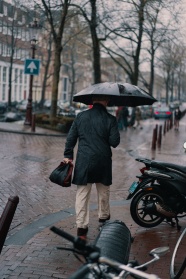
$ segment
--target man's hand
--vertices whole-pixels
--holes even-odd
[[[68,163],[73,161],[73,160],[68,158],[64,158],[63,161],[65,164],[69,164]]]

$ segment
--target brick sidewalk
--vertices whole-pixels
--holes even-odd
[[[20,197],[20,203],[16,212],[8,238],[0,256],[0,278],[40,279],[57,278],[67,278],[80,264],[76,258],[69,252],[54,249],[57,246],[69,246],[71,245],[49,230],[51,224],[54,224],[75,235],[76,233],[74,210],[75,186],[67,189],[52,185],[48,180],[48,174],[61,159],[62,155],[59,150],[63,151],[65,138],[61,137],[46,137],[23,135],[1,132],[0,135],[1,158],[0,169],[0,183],[1,203],[0,208],[4,207],[5,202],[10,195],[17,193]],[[113,151],[113,182],[114,188],[111,188],[111,213],[112,219],[118,219],[124,221],[130,229],[135,239],[132,245],[130,259],[136,258],[141,263],[150,259],[148,252],[152,249],[159,246],[170,246],[170,252],[159,261],[148,267],[148,271],[156,274],[165,279],[169,279],[169,270],[171,254],[174,246],[181,232],[177,232],[177,230],[164,223],[155,228],[147,229],[140,227],[133,222],[129,212],[130,201],[126,201],[129,186],[135,180],[135,176],[139,173],[140,163],[135,161],[135,156],[140,156],[182,164],[186,163],[185,153],[182,146],[185,139],[185,116],[180,123],[180,131],[177,132],[172,129],[163,136],[161,149],[158,149],[154,152],[151,151],[151,132],[148,125],[144,122],[144,130],[121,132],[121,145]],[[93,241],[98,232],[98,228],[96,204],[96,193],[94,188],[91,199],[90,228],[88,236],[88,241]],[[183,220],[179,223],[184,227],[186,222]],[[154,126],[154,122],[152,122],[152,129]]]

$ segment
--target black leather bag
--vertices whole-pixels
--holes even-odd
[[[73,164],[74,163],[70,162],[67,164],[66,164],[63,162],[61,162],[59,166],[55,169],[52,172],[49,177],[50,181],[63,187],[69,187],[71,186],[72,176],[73,168]]]

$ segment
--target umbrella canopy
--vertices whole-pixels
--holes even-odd
[[[145,91],[142,89],[134,85],[127,83],[126,83],[125,83],[103,82],[105,83],[100,83],[92,85],[86,88],[74,95],[73,100],[75,102],[79,102],[83,103],[87,105],[92,105],[92,97],[96,95],[105,95],[110,97],[110,100],[108,106],[127,106],[132,107],[144,105],[151,105],[155,102],[157,101],[157,100]]]

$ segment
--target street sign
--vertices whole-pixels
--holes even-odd
[[[39,75],[40,69],[40,60],[34,59],[26,59],[25,61],[24,70],[24,74],[35,75]]]

